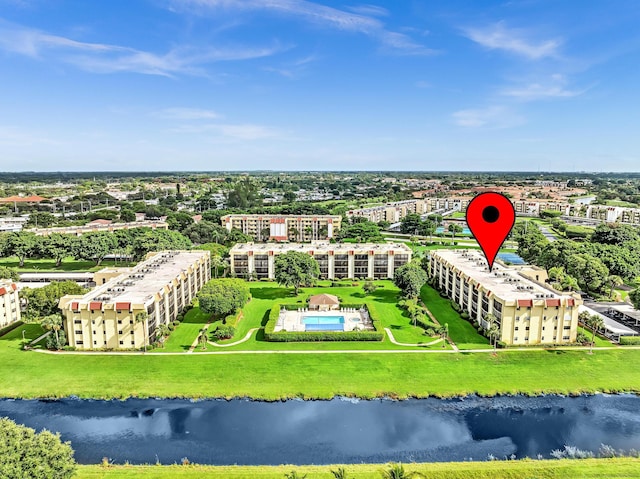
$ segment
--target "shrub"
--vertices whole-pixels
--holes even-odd
[[[235,328],[230,325],[226,325],[220,326],[212,333],[213,338],[217,340],[223,340],[232,338],[235,334]]]
[[[173,323],[169,323],[168,325],[168,329],[171,331],[173,331],[175,329],[175,325],[174,327]]]
[[[176,317],[175,321],[180,322],[182,322],[184,319],[184,315],[182,314],[178,314]]]
[[[467,320],[471,317],[467,311],[464,311],[460,313],[461,318]]]
[[[640,344],[640,336],[621,336],[620,339],[620,344],[623,345],[635,345]]]

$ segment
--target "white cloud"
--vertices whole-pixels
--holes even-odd
[[[213,111],[201,109],[193,108],[175,107],[177,108],[167,108],[152,114],[158,118],[176,120],[208,120],[220,118],[220,115]]]
[[[389,15],[389,11],[382,7],[374,5],[368,4],[359,5],[347,7],[352,12],[362,15],[374,16],[383,17]]]
[[[498,105],[489,107],[482,109],[471,109],[461,110],[453,113],[452,117],[455,123],[459,126],[469,128],[493,128],[497,129],[514,127],[524,123],[524,118],[516,114],[507,107]]]
[[[588,89],[576,90],[566,89],[567,81],[563,75],[555,74],[550,77],[550,79],[544,82],[531,82],[521,86],[516,87],[506,88],[501,91],[502,95],[515,98],[522,101],[530,101],[542,99],[563,98],[569,98],[578,96],[584,93]]]
[[[517,54],[533,60],[538,60],[547,57],[556,57],[561,43],[561,39],[554,39],[539,41],[535,41],[527,38],[528,34],[524,30],[506,28],[503,22],[500,22],[485,28],[470,28],[464,30],[465,36],[475,42],[489,49],[493,49],[502,50]]]
[[[213,48],[176,47],[163,54],[159,54],[116,45],[82,42],[11,24],[0,20],[0,50],[36,58],[52,57],[59,61],[73,65],[81,69],[98,73],[111,73],[124,71],[155,75],[171,76],[175,74],[202,74],[202,66],[219,61],[245,60],[270,56],[283,49],[279,46],[247,48],[238,46]]]
[[[364,34],[376,38],[384,46],[394,53],[413,54],[421,55],[434,53],[434,51],[414,42],[408,35],[387,30],[384,25],[376,16],[387,13],[385,9],[368,5],[356,7],[354,13],[304,0],[173,0],[173,6],[201,9],[256,10],[270,11],[304,19],[309,22],[344,31]]]

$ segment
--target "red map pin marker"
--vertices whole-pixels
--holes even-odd
[[[484,253],[491,271],[497,253],[514,226],[515,220],[515,210],[513,205],[507,197],[499,193],[487,192],[478,195],[472,199],[467,208],[466,215],[467,225]]]

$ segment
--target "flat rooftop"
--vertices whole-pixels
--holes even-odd
[[[330,251],[348,251],[352,250],[357,251],[374,251],[374,253],[386,253],[390,251],[401,251],[408,254],[413,251],[406,245],[401,243],[340,243],[318,242],[310,243],[240,243],[235,245],[230,251],[230,253],[241,254],[248,251],[267,253],[269,251],[279,252],[296,251],[307,252],[312,251],[316,254],[328,253]]]
[[[209,253],[205,251],[167,251],[158,253],[127,271],[91,291],[78,300],[79,302],[100,301],[105,303],[124,302],[129,302],[133,304],[143,304],[152,299],[155,294],[162,290],[164,286],[169,284],[190,266],[199,260],[207,257]]]
[[[487,262],[483,254],[476,250],[469,250],[460,249],[456,250],[436,250],[431,252],[431,256],[438,256],[464,273],[503,300],[556,299],[569,296],[559,293],[555,293],[520,274],[517,269],[508,267],[497,261],[494,262],[493,271],[489,272]]]

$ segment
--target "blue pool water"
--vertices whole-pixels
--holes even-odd
[[[526,263],[520,256],[515,253],[500,253],[496,256],[503,261],[513,264],[518,265],[522,264],[526,264]]]
[[[438,234],[445,233],[450,235],[450,233],[449,231],[445,231],[444,227],[437,227],[435,231],[437,235]],[[471,235],[471,232],[469,228],[465,226],[464,226],[461,234],[464,235]]]
[[[344,324],[345,321],[343,316],[304,316],[303,320],[303,324],[308,325],[329,325]]]

